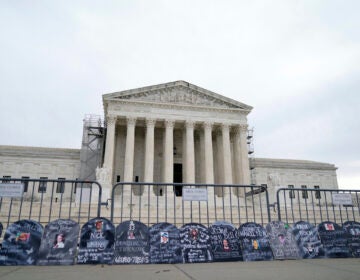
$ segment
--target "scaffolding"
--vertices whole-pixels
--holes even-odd
[[[83,122],[83,132],[82,145],[80,153],[80,171],[79,180],[87,181],[90,180],[96,180],[96,167],[102,166],[103,156],[103,151],[105,135],[105,130],[104,123],[100,115],[85,115]]]
[[[251,184],[256,184],[255,164],[254,152],[253,137],[253,133],[254,129],[252,128],[247,130],[247,143],[249,158],[250,172],[251,180]]]

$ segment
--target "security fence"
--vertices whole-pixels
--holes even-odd
[[[264,226],[272,220],[280,220],[292,224],[300,220],[307,221],[316,225],[324,221],[332,221],[340,224],[346,221],[360,221],[360,190],[282,188],[277,191],[275,204],[270,204],[267,186],[253,185],[228,185],[141,183],[118,183],[112,187],[111,204],[102,202],[102,187],[97,181],[33,179],[3,179],[0,183],[0,221],[6,229],[11,223],[24,219],[34,220],[45,225],[56,219],[71,219],[82,225],[92,218],[101,216],[110,219],[115,225],[127,220],[137,220],[149,226],[161,222],[167,222],[179,226],[189,223],[200,223],[208,226],[217,221],[226,221],[238,226],[247,222],[254,222]],[[100,208],[107,205],[107,209]]]
[[[77,222],[81,225],[87,222],[90,218],[100,216],[100,210],[102,189],[99,183],[92,181],[66,180],[32,179],[26,179],[3,179],[0,185],[0,221],[6,228],[12,223],[22,219],[28,219],[36,221],[44,225],[55,219],[71,219]]]
[[[134,219],[142,222],[148,225],[161,222],[167,222],[179,226],[188,223],[194,222],[209,225],[216,221],[223,220],[238,226],[247,222],[255,222],[264,225],[270,222],[269,203],[268,192],[266,186],[248,185],[216,185],[198,184],[128,183],[119,183],[114,186],[112,191],[111,220],[115,224]]]
[[[287,188],[282,188],[277,191],[277,205],[278,219],[291,224],[302,220],[312,223],[316,225],[324,221],[331,221],[341,224],[346,221],[360,221],[360,207],[359,209],[360,190],[319,189]]]

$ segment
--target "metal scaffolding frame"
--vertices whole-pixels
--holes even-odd
[[[85,115],[83,122],[83,132],[82,145],[80,153],[80,170],[79,179],[84,181],[91,180],[96,180],[96,168],[102,166],[104,145],[105,141],[105,129],[104,122],[100,115]]]

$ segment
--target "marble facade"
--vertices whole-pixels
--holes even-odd
[[[112,186],[117,182],[144,182],[171,183],[175,182],[217,184],[266,184],[274,192],[276,187],[292,185],[299,187],[305,185],[310,188],[316,185],[322,188],[337,188],[336,167],[332,164],[295,160],[263,159],[253,158],[249,160],[247,145],[247,115],[251,112],[252,107],[183,81],[169,83],[146,87],[103,95],[104,114],[107,127],[106,141],[103,165],[97,168],[96,177],[103,187],[104,200],[109,197]],[[80,163],[80,150],[47,148],[0,146],[0,177],[9,176],[16,179],[25,176],[36,179],[41,177],[75,179],[79,177]],[[158,188],[153,188],[152,196],[160,195]],[[134,195],[143,194],[143,190]]]

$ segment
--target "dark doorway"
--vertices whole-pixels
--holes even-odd
[[[183,182],[182,173],[182,164],[174,164],[173,176],[173,181],[176,185],[176,183],[181,183]],[[174,191],[176,196],[182,196],[182,186],[174,186]]]

